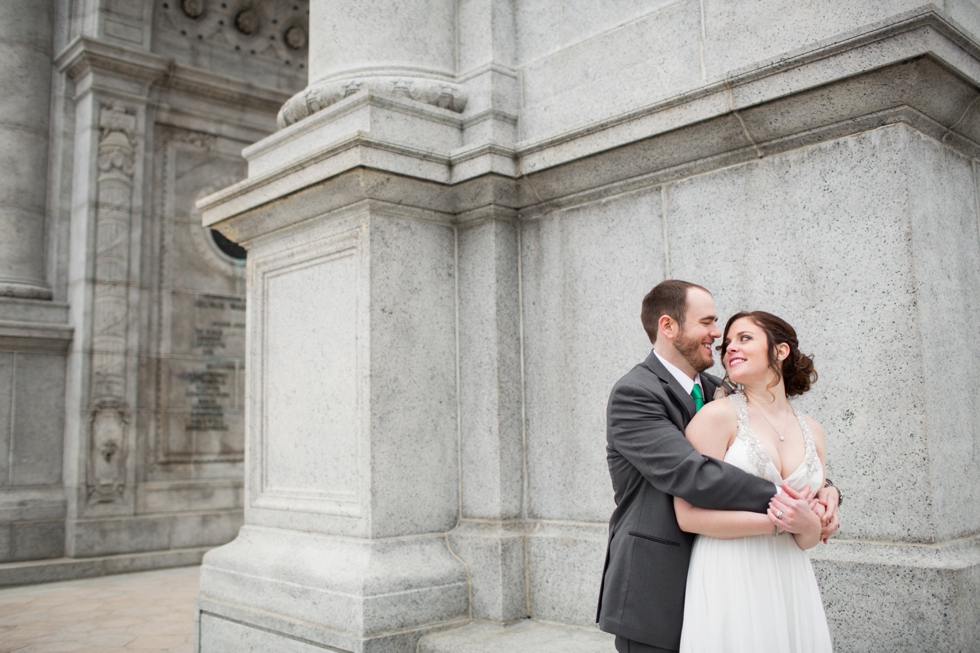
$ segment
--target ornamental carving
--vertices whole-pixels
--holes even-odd
[[[283,128],[301,120],[341,100],[362,90],[368,89],[410,99],[459,113],[465,109],[467,97],[465,92],[461,86],[444,80],[402,76],[374,76],[331,80],[313,84],[288,100],[280,110],[277,120],[279,128]]]
[[[88,488],[89,501],[100,503],[121,501],[126,479],[126,426],[128,422],[125,407],[126,367],[126,345],[128,309],[127,289],[130,263],[129,250],[134,168],[136,157],[137,118],[119,101],[101,108],[99,123],[100,136],[97,159],[98,166],[94,293],[93,304],[91,377],[91,440]]]
[[[90,470],[91,475],[87,490],[89,501],[93,503],[109,503],[122,501],[126,480],[126,440],[125,433],[128,422],[125,412],[111,403],[102,406],[92,414],[91,429],[93,435]]]
[[[306,65],[309,23],[309,0],[157,0],[158,13],[161,28],[178,33],[192,43],[236,53],[244,57],[255,57],[274,60],[286,66],[304,69]]]

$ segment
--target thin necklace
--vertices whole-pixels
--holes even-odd
[[[758,411],[763,417],[767,423],[777,435],[780,441],[785,441],[785,436],[783,433],[785,433],[788,422],[788,410],[784,418],[783,431],[782,433],[776,429],[768,419],[763,411],[759,407]]]

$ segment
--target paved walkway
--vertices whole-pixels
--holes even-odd
[[[199,587],[199,567],[178,568],[38,585],[0,589],[0,653],[56,653],[67,652],[90,653],[149,653],[153,652],[192,653],[193,603]]]

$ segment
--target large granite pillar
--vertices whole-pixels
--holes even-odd
[[[11,0],[0,5],[0,76],[4,81],[5,90],[0,108],[0,210],[0,296],[40,299],[50,299],[52,295],[45,274],[45,214],[47,183],[52,33],[52,1]]]

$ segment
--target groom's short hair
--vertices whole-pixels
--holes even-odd
[[[690,288],[697,288],[710,293],[704,286],[681,280],[669,279],[656,285],[644,298],[642,303],[641,320],[644,328],[651,342],[655,344],[659,328],[659,320],[664,315],[668,315],[681,326],[683,326],[687,303],[687,293]]]

